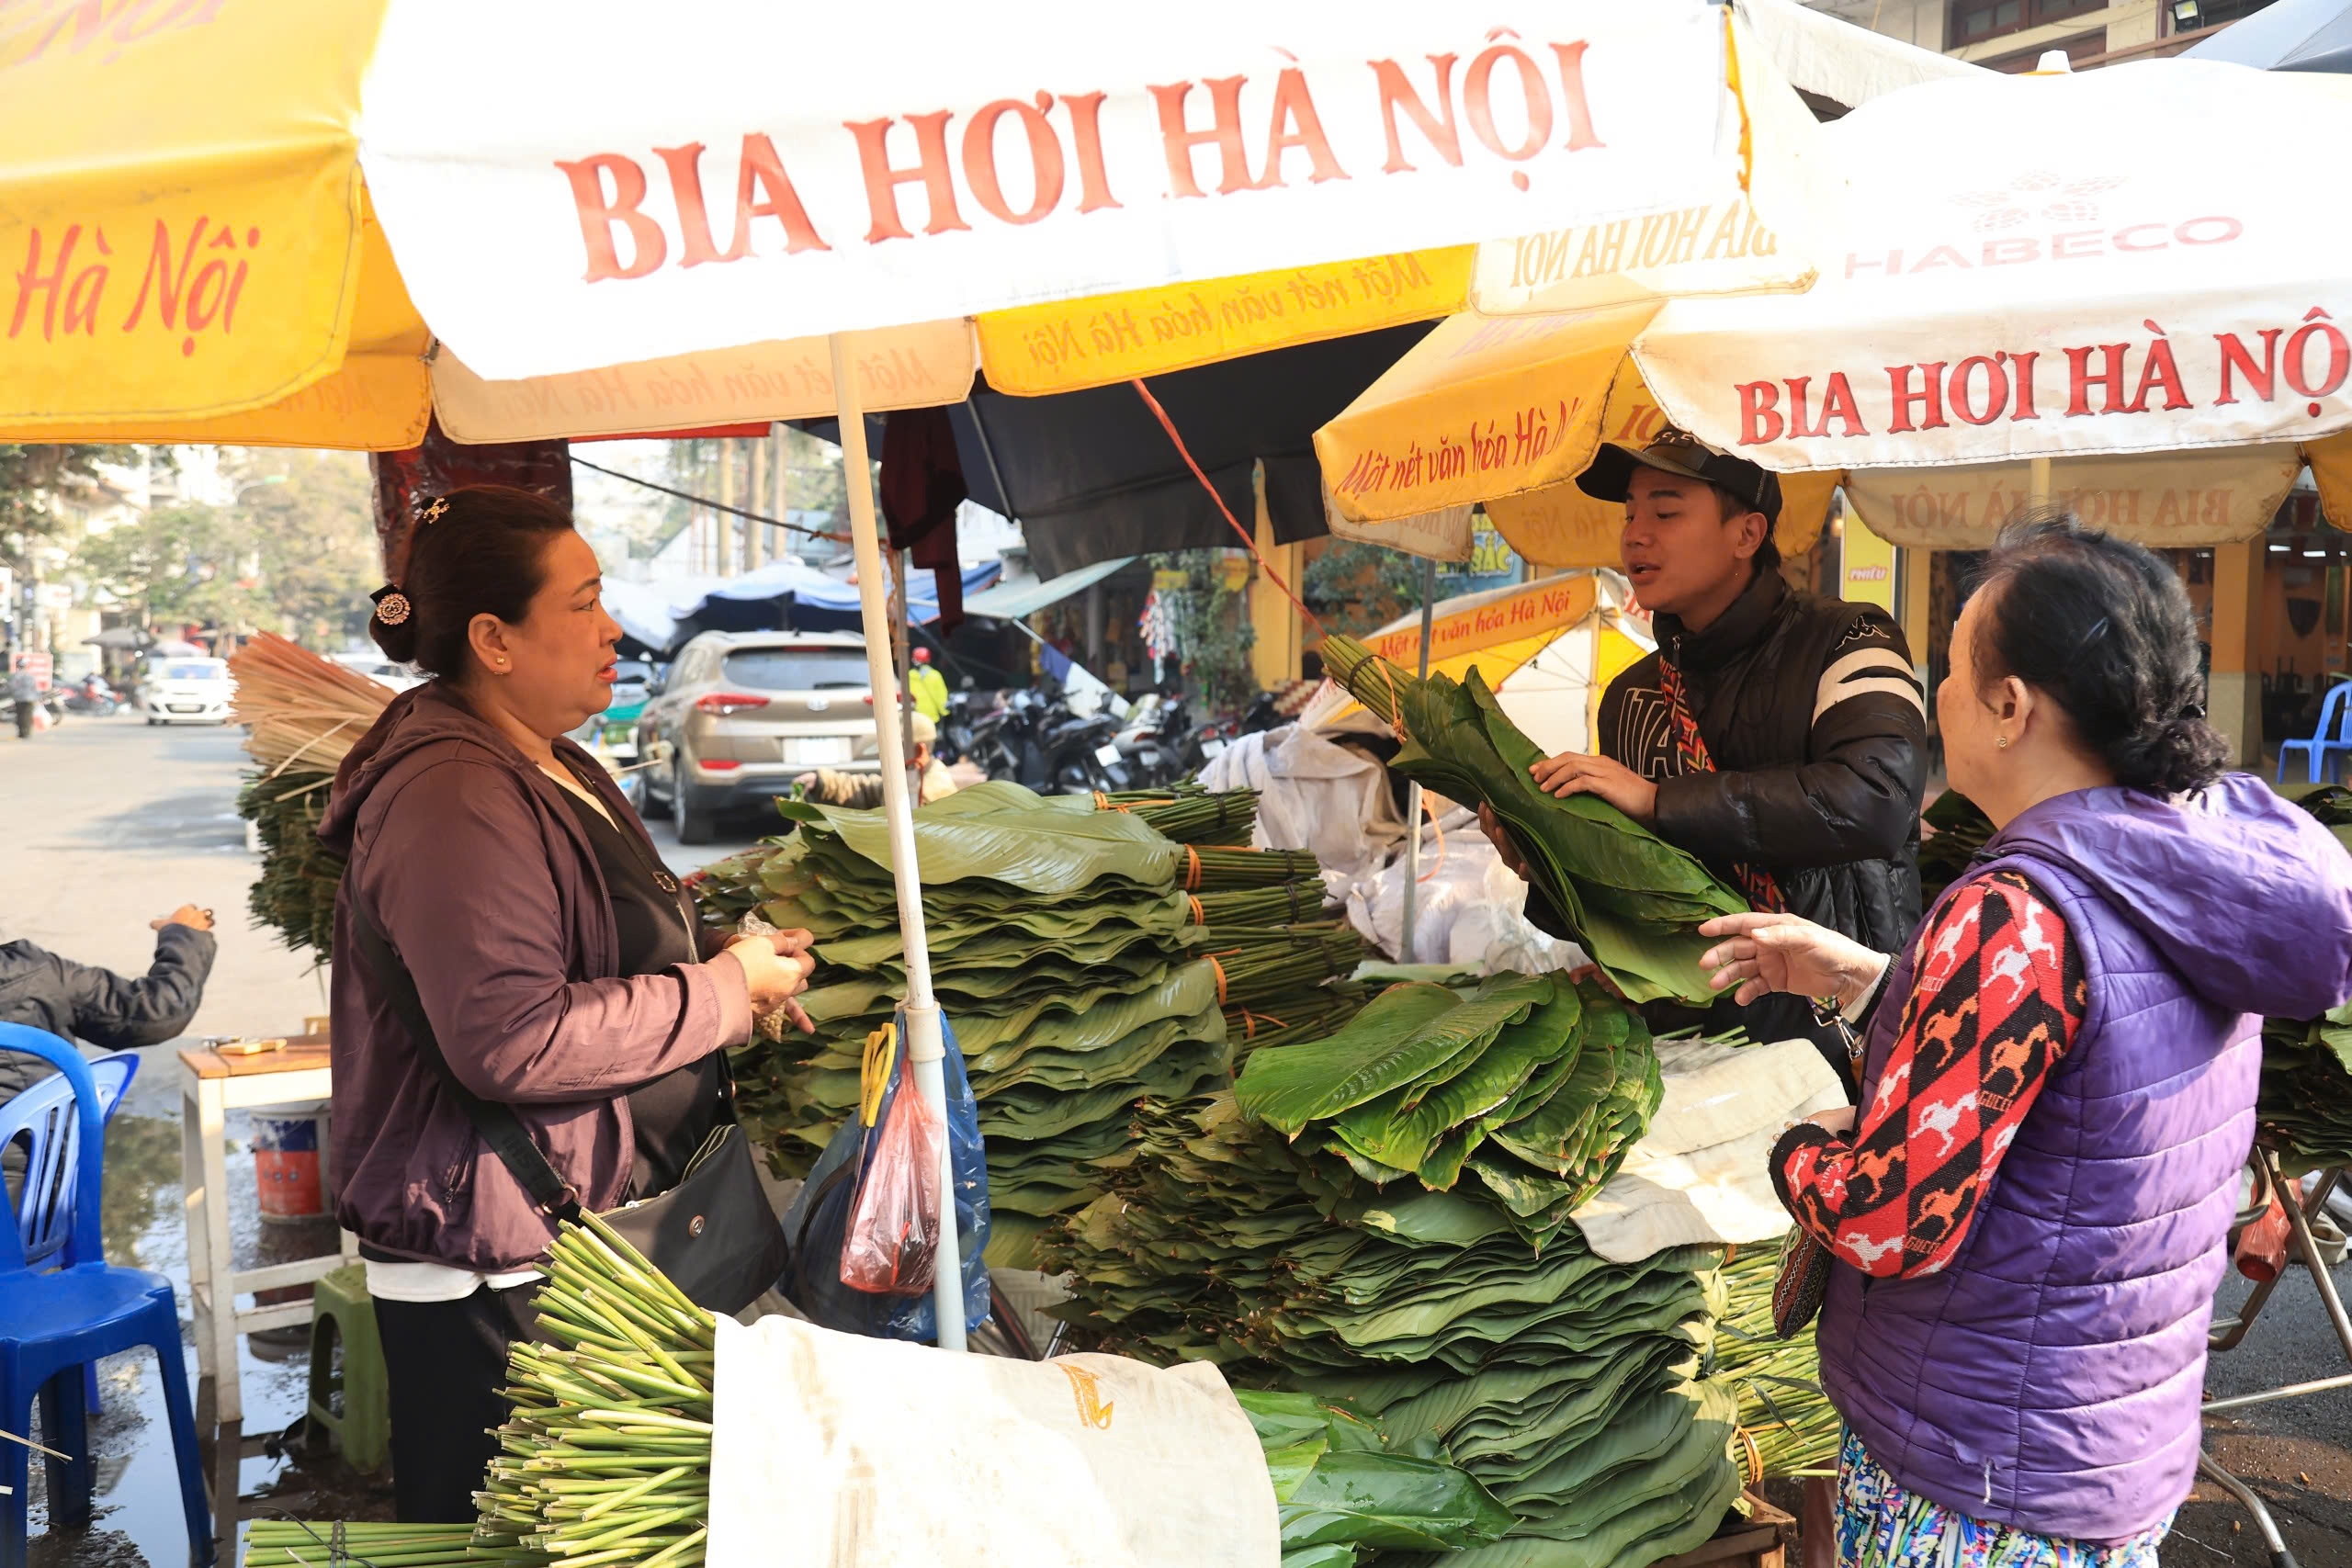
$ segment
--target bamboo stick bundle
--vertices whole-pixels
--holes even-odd
[[[296,769],[331,776],[347,751],[368,728],[394,694],[389,688],[275,634],[260,633],[230,660],[236,689],[233,716],[251,729],[244,749],[266,774]]]
[[[235,717],[249,729],[243,747],[256,766],[238,798],[239,813],[254,824],[263,850],[262,868],[249,893],[248,908],[256,925],[276,931],[290,949],[311,949],[323,958],[331,950],[334,896],[344,866],[314,836],[336,770],[353,745],[368,731],[394,695],[389,688],[284,638],[265,632],[247,644],[230,662],[236,682]]]

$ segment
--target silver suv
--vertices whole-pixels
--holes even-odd
[[[711,632],[695,637],[678,654],[638,720],[636,735],[650,813],[665,808],[673,816],[680,843],[708,843],[717,813],[767,801],[787,792],[795,778],[820,767],[853,773],[878,772],[880,765],[864,639],[843,633]]]

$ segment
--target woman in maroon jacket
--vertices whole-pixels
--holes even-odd
[[[377,593],[372,635],[391,658],[418,663],[435,679],[394,700],[341,767],[320,837],[349,860],[337,909],[333,998],[334,1143],[330,1160],[340,1223],[359,1236],[390,1373],[397,1507],[404,1521],[464,1521],[492,1450],[508,1343],[529,1332],[528,1298],[554,1224],[481,1140],[448,1080],[508,1107],[591,1211],[665,1190],[708,1133],[734,1114],[722,1049],[748,1039],[754,1016],[789,1009],[811,968],[805,932],[708,942],[693,904],[602,767],[564,736],[608,704],[620,629],[601,605],[598,561],[560,506],[526,491],[484,487],[454,491],[422,511],[396,582]],[[382,934],[412,978],[447,1070],[424,1055],[356,938],[363,919]]]

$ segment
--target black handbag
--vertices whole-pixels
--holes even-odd
[[[605,1212],[600,1216],[700,1307],[731,1316],[776,1285],[790,1263],[790,1246],[758,1175],[747,1138],[732,1120],[712,1132],[686,1166],[678,1184],[664,1192]],[[582,1212],[576,1190],[563,1179],[527,1133],[509,1105],[482,1100],[465,1086],[449,1067],[406,967],[370,918],[354,899],[347,901],[361,949],[424,1059],[434,1066],[487,1146],[495,1153],[541,1213],[554,1219],[576,1221]]]

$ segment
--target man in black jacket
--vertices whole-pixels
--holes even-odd
[[[135,979],[60,957],[28,941],[0,943],[0,1021],[25,1025],[110,1050],[156,1044],[185,1034],[198,1010],[217,950],[210,912],[190,905],[149,923],[157,933],[154,960],[145,976]],[[39,1059],[16,1052],[0,1052],[0,1102],[55,1071]]]
[[[1598,711],[1598,757],[1567,752],[1536,765],[1537,781],[1555,795],[1596,794],[1705,863],[1759,908],[1783,908],[1885,953],[1899,951],[1921,915],[1916,846],[1928,759],[1923,697],[1901,629],[1879,608],[1790,591],[1781,576],[1772,534],[1781,502],[1777,476],[1670,429],[1642,449],[1606,444],[1577,483],[1589,495],[1626,502],[1621,558],[1641,604],[1651,612],[1659,649],[1612,681]],[[1805,999],[1773,996],[1742,1010],[1725,999],[1705,1017],[1710,1029],[1741,1025],[1757,1040],[1811,1037],[1851,1083],[1836,1029],[1816,1021]],[[1698,1021],[1694,1011],[1658,1008],[1654,1028]],[[1532,898],[1529,917],[1559,931],[1557,918]]]

